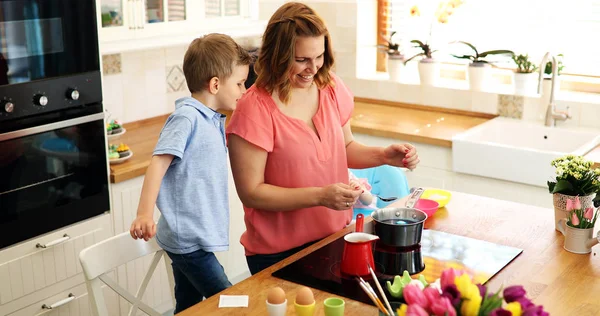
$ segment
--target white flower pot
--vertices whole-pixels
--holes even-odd
[[[439,63],[432,59],[423,59],[419,62],[418,66],[420,82],[421,85],[435,86],[437,82],[439,75]]]
[[[584,229],[572,227],[567,224],[567,220],[568,219],[564,218],[559,221],[557,225],[558,229],[564,236],[564,249],[570,252],[578,254],[586,254],[591,252],[591,248],[588,243],[588,241],[593,241],[593,232],[594,228],[590,228]]]
[[[388,58],[388,70],[389,76],[391,81],[398,82],[402,81],[401,80],[401,76],[404,70],[404,59],[402,58]]]
[[[535,73],[514,73],[514,81],[513,79],[514,84],[515,94],[524,95],[529,95],[537,93],[538,79],[539,74]]]
[[[555,217],[555,230],[560,231],[558,227],[558,223],[560,219],[569,217],[566,209],[566,203],[568,199],[574,200],[576,196],[571,196],[558,193],[553,193],[553,201]],[[594,207],[593,200],[597,194],[593,193],[585,196],[580,196],[579,198],[583,209],[590,207]]]
[[[473,63],[468,66],[468,80],[470,89],[476,91],[484,91],[488,89],[490,84],[491,78],[491,69],[492,69],[490,65],[486,63]]]

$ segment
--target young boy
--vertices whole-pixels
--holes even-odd
[[[216,110],[234,110],[237,101],[245,91],[244,83],[249,71],[250,55],[227,35],[210,34],[192,41],[184,57],[183,70],[191,95],[177,100],[175,110],[168,118],[162,130],[150,164],[146,173],[136,218],[131,225],[130,233],[133,238],[148,240],[156,234],[157,242],[168,254],[172,261],[175,284],[176,313],[180,312],[232,285],[213,252],[228,250],[228,231],[229,225],[227,151],[224,131],[225,117]],[[162,214],[156,228],[153,216],[155,203]]]

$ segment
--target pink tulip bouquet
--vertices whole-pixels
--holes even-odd
[[[543,310],[543,306],[536,305],[527,298],[525,289],[521,286],[511,286],[495,293],[491,292],[484,286],[480,284],[475,284],[470,276],[464,272],[452,269],[447,269],[442,272],[440,280],[423,288],[415,283],[408,284],[403,290],[403,296],[406,303],[401,305],[397,312],[397,316],[458,316],[545,316],[550,314]]]
[[[593,228],[598,217],[599,209],[595,209],[590,207],[583,209],[578,195],[574,199],[567,199],[566,205],[566,209],[569,214],[567,221],[567,225],[575,228],[584,229]]]

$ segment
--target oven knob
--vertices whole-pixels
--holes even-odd
[[[2,110],[7,113],[12,113],[14,110],[14,105],[12,102],[5,100],[1,101],[0,103],[2,107]]]
[[[76,89],[71,88],[67,90],[66,94],[66,98],[70,100],[78,100],[80,96],[79,91]]]
[[[40,94],[36,94],[38,95],[35,95],[33,100],[34,104],[40,106],[44,106],[48,104],[48,98],[44,95]]]

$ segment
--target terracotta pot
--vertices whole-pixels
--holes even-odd
[[[555,229],[559,232],[558,225],[558,221],[563,218],[567,218],[568,214],[566,210],[566,201],[569,199],[575,200],[575,196],[566,195],[559,193],[553,193],[553,200],[555,215]],[[593,200],[597,194],[593,193],[586,196],[579,196],[582,208],[594,207]]]

